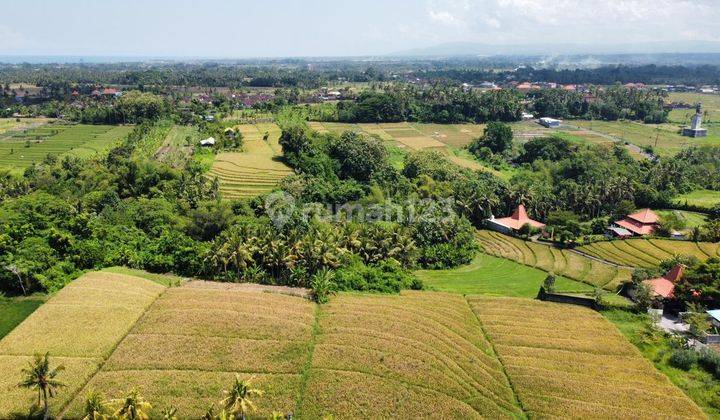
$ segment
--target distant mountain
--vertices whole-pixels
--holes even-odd
[[[650,54],[673,53],[720,53],[720,42],[700,41],[663,41],[654,42],[619,44],[602,44],[598,45],[566,43],[562,44],[516,44],[496,45],[468,42],[445,43],[430,47],[407,50],[394,53],[388,55],[405,57],[412,56],[420,57],[475,56],[514,55],[546,55],[617,54]]]

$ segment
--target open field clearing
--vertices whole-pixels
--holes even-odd
[[[708,94],[684,92],[674,92],[669,94],[669,100],[673,102],[682,102],[690,105],[691,109],[676,109],[671,111],[669,115],[669,121],[680,124],[689,124],[691,118],[695,113],[694,105],[698,102],[702,104],[703,113],[708,112],[703,118],[703,122],[712,123],[720,123],[720,95],[716,94]]]
[[[543,244],[525,241],[492,231],[480,230],[477,234],[477,238],[485,252],[491,255],[512,260],[528,266],[533,267],[591,285],[614,291],[621,283],[630,280],[631,270],[626,268],[617,267],[594,260],[573,252],[556,248]]]
[[[218,177],[220,184],[220,191],[224,198],[239,198],[250,197],[269,192],[285,177],[292,174],[292,170],[281,161],[282,152],[278,141],[280,134],[280,129],[274,124],[269,123],[265,124],[250,124],[237,126],[244,137],[244,150],[240,152],[226,152],[218,153],[207,176]],[[263,140],[264,133],[268,133],[268,141]]]
[[[17,327],[0,341],[0,369],[7,373],[0,379],[0,389],[12,398],[4,398],[0,404],[0,418],[8,418],[15,413],[26,413],[36,397],[35,391],[17,389],[21,376],[21,370],[34,353],[51,352],[53,364],[64,364],[68,370],[63,373],[63,381],[66,385],[58,397],[51,400],[53,412],[57,413],[81,388],[149,306],[165,288],[155,283],[139,278],[110,273],[90,273],[71,283],[30,315]]]
[[[480,327],[464,299],[457,295],[422,292],[408,292],[398,296],[370,296],[342,295],[332,299],[322,310],[309,380],[300,414],[306,418],[320,418],[329,414],[339,418],[421,418],[425,417],[454,418],[508,418],[521,414],[512,390],[490,345],[481,332]]]
[[[38,127],[53,121],[51,118],[23,118],[19,119],[13,118],[0,118],[0,137],[5,133],[12,131],[17,131],[26,130],[32,128]]]
[[[706,418],[701,409],[643,358],[634,346],[627,341],[616,328],[599,314],[586,308],[523,299],[478,297],[469,299],[470,305],[488,334],[504,366],[522,405],[529,417],[602,418],[655,418],[659,416],[681,418]]]
[[[135,387],[153,404],[152,414],[157,416],[162,408],[175,405],[183,417],[199,418],[209,406],[222,398],[222,390],[229,387],[236,372],[245,377],[255,377],[254,383],[265,391],[265,395],[256,399],[260,415],[268,416],[274,411],[293,412],[299,395],[302,370],[308,360],[314,320],[314,305],[306,299],[270,293],[247,292],[237,288],[218,289],[213,287],[204,288],[197,285],[191,288],[183,287],[170,288],[156,301],[119,345],[103,366],[69,407],[67,415],[76,417],[82,408],[84,393],[91,389],[103,390],[109,397],[118,397],[129,389]]]
[[[192,153],[194,147],[200,139],[200,134],[196,127],[175,125],[169,130],[161,146],[155,153],[155,159],[175,168],[182,167],[187,161]]]
[[[125,126],[81,125],[46,125],[20,132],[9,132],[5,135],[0,135],[0,167],[20,171],[34,163],[42,161],[47,155],[61,156],[65,154],[69,154],[81,157],[86,157],[105,152],[131,131],[133,127]]]
[[[706,214],[702,213],[680,210],[664,209],[656,210],[656,212],[661,218],[665,218],[671,215],[675,215],[682,221],[686,224],[684,231],[688,231],[695,227],[699,227],[706,223],[708,218]]]
[[[475,258],[469,265],[450,270],[421,270],[414,273],[432,290],[460,293],[470,295],[476,294],[533,298],[537,296],[539,289],[548,273],[504,258],[500,258],[480,253]],[[592,292],[593,288],[587,284],[561,277],[556,278],[556,290],[560,292]]]
[[[676,124],[661,124],[657,125],[626,121],[594,121],[574,120],[571,124],[611,136],[618,139],[632,143],[640,147],[651,146],[658,155],[665,156],[675,154],[685,147],[696,145],[720,145],[720,133],[714,133],[709,125],[708,138],[694,138],[684,137],[679,134],[680,127]]]
[[[610,241],[594,243],[576,248],[577,250],[616,264],[641,267],[655,267],[663,260],[669,259],[676,255],[687,255],[694,256],[701,260],[705,260],[711,257],[720,257],[720,244],[716,243],[682,241],[666,239],[629,239],[622,241]]]
[[[681,205],[687,204],[707,208],[711,208],[720,203],[720,191],[704,190],[697,190],[689,193],[683,194],[676,197],[675,202]]]

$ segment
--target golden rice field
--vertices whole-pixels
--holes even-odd
[[[217,177],[220,182],[220,191],[223,197],[229,199],[250,197],[269,192],[285,177],[292,174],[292,170],[280,160],[282,155],[281,147],[278,143],[280,132],[279,127],[271,122],[261,124],[244,124],[237,127],[244,136],[244,150],[240,152],[224,152],[217,154],[213,165],[208,174],[212,178]],[[268,141],[264,141],[263,137],[266,131],[269,135]]]
[[[0,399],[0,418],[9,418],[15,415],[26,415],[36,397],[34,391],[18,389],[17,384],[21,378],[21,370],[35,353],[51,352],[53,363],[66,365],[67,371],[62,373],[64,386],[58,397],[51,400],[52,411],[57,414],[83,386],[123,338],[145,310],[165,288],[158,284],[139,278],[111,273],[90,273],[71,283],[33,313],[9,334],[0,341],[0,368],[5,373],[0,378],[0,389],[4,398]]]
[[[320,418],[330,415],[340,418],[478,418],[482,417],[499,418],[517,417],[521,414],[510,385],[490,344],[484,336],[476,319],[462,296],[449,294],[422,292],[406,292],[399,296],[369,296],[343,295],[335,298],[322,310],[307,388],[300,414],[307,418]]]
[[[436,292],[405,292],[399,295],[339,294],[321,307],[304,298],[239,285],[192,282],[173,287],[126,274],[101,272],[87,274],[55,295],[0,342],[0,367],[6,372],[0,380],[0,418],[25,417],[34,400],[34,392],[19,389],[20,370],[34,352],[50,351],[53,366],[62,363],[67,368],[59,378],[65,385],[50,402],[53,416],[81,418],[85,395],[92,389],[112,400],[135,388],[151,403],[150,418],[158,418],[163,409],[176,406],[179,418],[199,418],[212,403],[217,404],[237,373],[265,392],[254,400],[259,410],[251,417],[268,418],[273,412],[294,413],[299,418],[430,418],[611,417],[611,413],[643,419],[659,413],[669,416],[702,417],[697,407],[656,370],[599,314],[580,308],[516,299],[470,297]]]
[[[516,261],[529,266],[534,267],[595,286],[615,291],[620,284],[630,280],[632,270],[628,268],[617,267],[585,257],[577,253],[552,247],[544,244],[525,241],[492,231],[480,230],[476,236],[484,251],[491,255]]]
[[[663,239],[628,239],[593,243],[588,245],[578,247],[577,250],[607,261],[617,264],[638,267],[655,267],[663,260],[669,259],[677,255],[683,255],[694,256],[701,260],[705,260],[711,257],[720,257],[720,243],[697,242]]]
[[[586,308],[517,298],[496,298],[475,297],[467,299],[494,346],[525,412],[529,418],[706,418],[699,407],[677,388],[631,345],[615,327],[598,313]]]

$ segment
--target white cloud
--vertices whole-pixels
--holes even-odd
[[[603,1],[587,0],[476,0],[471,2],[454,0],[426,0],[426,13],[429,23],[436,26],[437,36],[447,41],[479,41],[505,43],[565,42],[612,43],[684,39],[689,40],[716,40],[720,34],[720,0],[607,0]]]

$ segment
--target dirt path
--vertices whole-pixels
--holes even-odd
[[[640,147],[634,144],[630,143],[625,144],[625,140],[616,137],[608,134],[569,124],[563,124],[563,126],[568,127],[579,130],[582,132],[589,133],[599,136],[612,141],[618,143],[624,144],[627,149],[641,156],[646,159],[650,160],[655,158],[655,156],[646,152]]]

